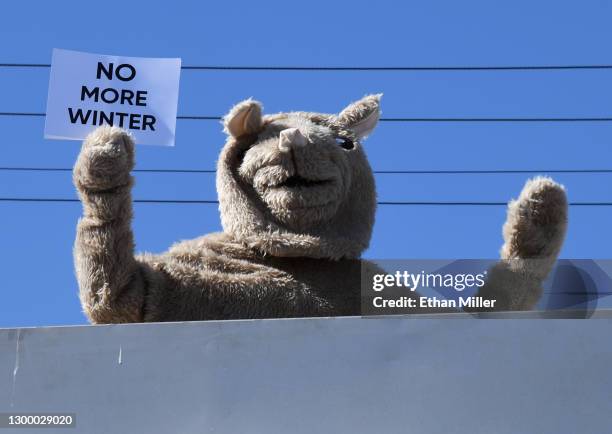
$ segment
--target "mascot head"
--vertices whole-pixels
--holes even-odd
[[[224,126],[228,139],[218,161],[217,182],[222,224],[226,233],[266,255],[285,257],[304,257],[333,259],[356,258],[367,248],[371,236],[376,206],[374,178],[361,142],[376,127],[380,114],[380,95],[370,95],[350,105],[336,115],[305,112],[291,112],[263,116],[260,102],[249,100],[238,103],[224,118]]]

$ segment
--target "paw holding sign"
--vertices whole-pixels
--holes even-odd
[[[134,166],[134,145],[131,136],[126,132],[118,127],[102,126],[97,129],[87,137],[83,144],[82,149],[74,169],[74,181],[77,186],[91,190],[100,191],[109,190],[120,186],[127,185],[130,181],[130,172]]]
[[[368,95],[336,114],[297,112],[264,115],[261,104],[251,99],[238,104],[224,118],[224,129],[228,136],[218,161],[216,179],[223,231],[175,244],[166,253],[135,255],[131,228],[132,206],[130,171],[134,164],[133,143],[129,135],[115,127],[101,127],[86,139],[74,170],[75,185],[83,202],[84,214],[78,225],[74,254],[82,307],[92,322],[101,323],[359,315],[361,311],[361,267],[378,274],[385,272],[360,257],[370,242],[376,208],[376,194],[373,174],[366,157],[364,139],[374,130],[380,115],[380,95]],[[518,201],[510,203],[502,256],[479,295],[484,301],[496,299],[495,310],[531,310],[537,301],[540,288],[558,254],[565,233],[567,210],[564,189],[546,178],[529,182]],[[408,234],[413,228],[400,226],[397,233]]]

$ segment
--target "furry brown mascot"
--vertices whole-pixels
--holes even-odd
[[[374,129],[379,117],[379,96],[367,96],[336,115],[300,112],[262,116],[260,103],[250,100],[237,104],[223,120],[229,137],[218,160],[217,181],[223,232],[179,243],[162,255],[143,254],[135,257],[131,227],[134,144],[129,135],[117,127],[100,127],[85,140],[74,170],[74,181],[84,206],[84,215],[78,224],[74,255],[82,305],[91,322],[104,323],[352,315],[360,314],[360,256],[369,244],[375,215],[376,201],[374,178],[360,141]],[[563,188],[545,177],[529,181],[517,201],[510,202],[501,254],[503,259],[489,272],[488,283],[478,295],[497,299],[496,310],[531,309],[540,295],[540,285],[549,272],[560,250],[566,230],[567,203]]]

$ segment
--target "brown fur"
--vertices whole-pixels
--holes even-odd
[[[85,140],[74,170],[74,182],[83,203],[84,214],[78,225],[74,256],[81,300],[85,312],[93,323],[294,317],[360,314],[360,255],[368,246],[374,221],[376,198],[373,175],[360,141],[375,128],[379,115],[379,95],[365,97],[337,115],[298,112],[264,116],[259,103],[248,99],[234,107],[223,121],[229,138],[220,155],[217,173],[217,187],[224,231],[174,245],[168,252],[160,255],[142,254],[135,257],[131,223],[132,213],[130,172],[134,164],[134,145],[129,135],[116,127],[100,127]],[[510,204],[501,261],[489,275],[490,284],[484,287],[481,296],[498,297],[497,309],[528,309],[537,301],[541,281],[546,277],[560,249],[565,232],[567,202],[563,189],[549,179],[539,178],[528,183],[518,200]],[[540,260],[535,267],[527,258]]]

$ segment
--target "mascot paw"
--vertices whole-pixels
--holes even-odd
[[[102,126],[90,133],[83,143],[82,149],[74,169],[74,179],[76,186],[94,190],[106,190],[128,184],[130,180],[130,172],[134,165],[134,144],[130,135],[124,130],[117,127]]]
[[[526,183],[518,199],[511,201],[508,207],[508,216],[503,230],[505,243],[502,249],[502,258],[543,258],[556,256],[562,244],[566,232],[568,207],[565,189],[561,185],[546,177],[535,177]]]

